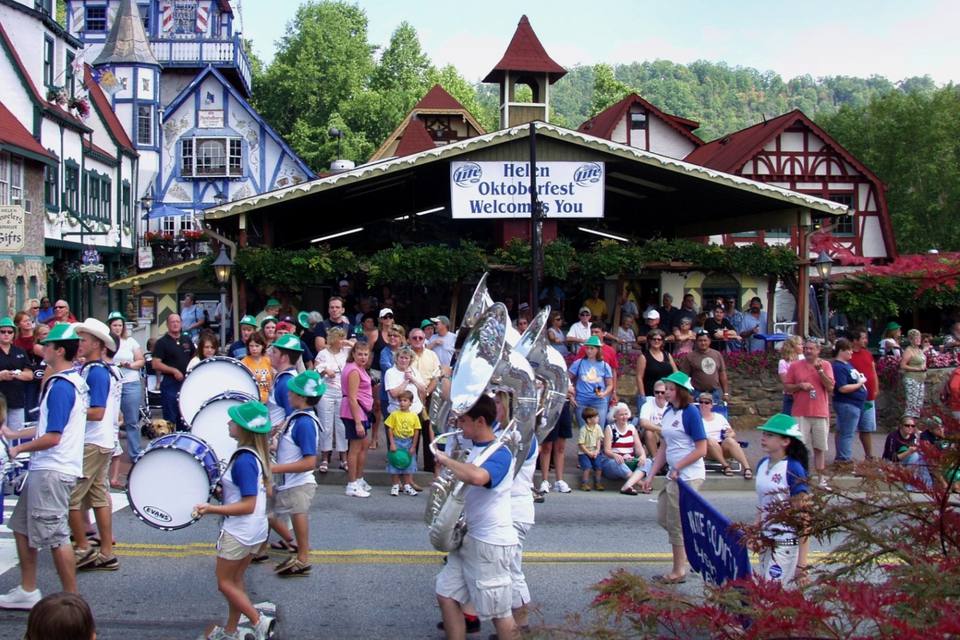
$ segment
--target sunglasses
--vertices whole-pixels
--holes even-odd
[[[53,308],[60,309],[64,309],[68,307],[65,305],[55,305],[55,307]]]
[[[411,336],[409,339],[412,341],[417,341],[424,340],[425,338],[425,336]]]
[[[699,404],[703,404],[712,405],[714,401],[710,400],[699,400]]]
[[[665,395],[666,392],[662,390],[660,391],[654,391],[653,394],[656,395]]]
[[[663,340],[663,338],[659,337],[650,338],[651,342],[662,342]]]
[[[395,318],[393,314],[386,314],[382,316],[381,315],[381,319],[387,319],[387,318],[391,319]]]
[[[580,316],[581,317],[586,316],[590,316],[593,315],[589,312],[584,312],[579,314]]]
[[[4,330],[0,330],[0,334],[13,334],[14,332],[15,331],[10,329],[6,329]]]

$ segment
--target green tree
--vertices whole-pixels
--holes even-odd
[[[594,75],[593,92],[590,109],[591,114],[596,114],[619,101],[631,92],[631,88],[626,84],[616,79],[612,68],[605,64],[598,64],[593,67]]]
[[[431,68],[428,74],[428,85],[440,84],[447,92],[461,103],[477,120],[486,131],[495,131],[498,127],[498,121],[496,103],[492,105],[481,101],[478,87],[467,81],[457,70],[453,65],[448,64],[439,69]]]
[[[432,68],[429,58],[422,51],[416,30],[408,22],[402,22],[393,33],[389,44],[382,54],[371,80],[371,89],[378,94],[377,103],[377,119],[369,123],[369,128],[365,129],[369,138],[375,143],[385,138],[429,88],[430,84],[429,76]]]
[[[960,89],[951,85],[934,91],[904,93],[896,91],[880,96],[863,106],[841,108],[837,113],[818,117],[818,122],[846,148],[873,170],[888,185],[887,198],[899,250],[905,253],[924,253],[932,248],[951,251],[960,250],[960,228],[948,222],[960,209]]]

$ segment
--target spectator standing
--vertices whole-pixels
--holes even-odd
[[[548,344],[562,355],[566,356],[569,352],[566,345],[566,337],[562,329],[563,319],[562,314],[558,311],[551,311],[547,336]]]
[[[786,376],[791,364],[799,358],[802,353],[803,347],[803,340],[800,336],[792,335],[787,338],[781,350],[781,358],[778,363],[778,374],[782,383],[786,384]],[[782,409],[781,413],[788,415],[792,415],[793,400],[793,394],[787,392],[784,386]]]
[[[420,399],[423,404],[420,414],[423,427],[422,434],[424,470],[432,473],[435,468],[434,458],[429,446],[433,439],[433,436],[427,409],[429,405],[429,398],[439,383],[441,375],[441,367],[439,358],[436,353],[424,347],[425,343],[425,334],[418,327],[410,331],[409,335],[410,345],[414,353],[414,358],[412,366],[419,374],[425,386],[420,392]]]
[[[787,372],[784,387],[794,398],[792,414],[797,419],[806,444],[810,444],[814,453],[814,468],[821,477],[820,482],[825,486],[823,474],[825,467],[825,454],[828,448],[829,417],[829,396],[833,392],[835,384],[832,367],[819,358],[820,346],[816,338],[808,338],[803,344],[803,358],[797,360],[791,364]]]
[[[673,335],[673,357],[678,361],[693,350],[696,339],[696,335],[692,328],[693,320],[689,317],[683,316],[674,324]]]
[[[593,489],[600,491],[605,490],[605,486],[602,482],[602,464],[603,458],[601,451],[604,435],[599,423],[599,416],[596,409],[589,407],[583,411],[584,424],[580,429],[578,436],[578,460],[582,475],[580,486],[580,491],[589,491]],[[593,484],[591,486],[591,472]]]
[[[272,297],[267,300],[264,308],[255,318],[258,326],[261,326],[265,318],[270,317],[277,318],[280,313],[280,301]]]
[[[867,394],[857,427],[857,432],[867,460],[873,460],[872,434],[876,432],[877,427],[876,412],[876,401],[879,390],[879,382],[874,358],[868,347],[868,333],[865,328],[859,327],[852,332],[852,339],[853,349],[850,364],[858,371],[866,377],[866,388]]]
[[[61,299],[56,301],[53,308],[53,314],[47,321],[48,326],[52,328],[55,324],[62,323],[76,323],[77,321],[76,317],[71,313],[69,305],[66,301]]]
[[[683,296],[681,306],[677,311],[674,322],[678,324],[680,320],[685,317],[689,318],[691,322],[691,326],[695,326],[697,320],[698,314],[695,304],[693,294],[688,293]]]
[[[891,355],[901,357],[902,351],[900,344],[901,332],[902,328],[901,325],[891,320],[886,326],[879,347],[879,356]]]
[[[708,392],[712,394],[715,406],[725,402],[729,396],[727,375],[724,358],[720,352],[715,349],[711,348],[711,335],[706,329],[702,329],[698,332],[694,350],[687,354],[678,364],[679,370],[689,376],[696,392]]]
[[[628,352],[637,349],[637,339],[635,331],[635,316],[628,314],[623,314],[620,327],[616,329],[616,338],[619,344],[621,352]]]
[[[333,447],[338,451],[340,469],[345,469],[347,445],[343,422],[340,416],[340,408],[342,401],[341,377],[351,347],[345,342],[346,335],[342,328],[336,327],[327,331],[327,346],[316,356],[315,369],[322,378],[326,386],[326,391],[320,398],[317,408],[323,428],[319,434],[321,457],[319,468],[320,473],[326,473],[330,466]]]
[[[662,297],[662,304],[657,310],[660,316],[661,321],[660,328],[664,330],[669,336],[679,325],[679,310],[673,306],[673,296],[669,293],[664,293]]]
[[[131,463],[139,457],[141,449],[140,411],[143,401],[143,388],[141,380],[141,372],[145,364],[145,358],[141,346],[128,332],[125,317],[117,310],[108,315],[108,324],[111,333],[118,342],[119,347],[113,359],[115,365],[121,373],[121,408],[127,445],[127,453]]]
[[[590,330],[592,313],[589,307],[584,306],[579,310],[578,321],[571,326],[567,333],[566,341],[567,345],[571,352],[575,352],[585,342],[590,338],[591,334]]]
[[[183,327],[182,332],[195,342],[200,332],[206,325],[206,321],[205,310],[200,306],[196,304],[195,297],[193,293],[188,293],[184,296],[184,300],[180,313]]]
[[[602,294],[602,286],[594,286],[590,297],[584,301],[583,306],[588,308],[591,312],[593,318],[599,320],[606,320],[608,313],[608,308]]]
[[[178,395],[186,374],[186,368],[195,351],[193,343],[188,336],[182,334],[182,320],[178,314],[170,314],[167,319],[167,333],[157,339],[152,352],[151,364],[155,372],[162,375],[160,386],[160,396],[163,418],[175,425],[177,430],[183,430],[186,426],[179,410]]]
[[[863,406],[867,397],[866,376],[853,367],[851,363],[853,348],[852,342],[846,338],[839,338],[836,342],[836,356],[832,366],[835,383],[833,398],[834,409],[837,415],[836,448],[835,461],[842,462],[852,462],[852,442],[863,411]]]
[[[905,394],[905,414],[917,418],[921,415],[925,399],[926,358],[921,348],[921,332],[916,329],[910,329],[907,334],[908,346],[904,349],[900,364]]]
[[[642,356],[638,359],[636,372],[639,385],[639,392],[644,398],[649,390],[651,393],[655,383],[677,370],[677,366],[672,356],[664,350],[666,337],[663,331],[656,329],[647,334],[646,348]]]
[[[595,407],[602,418],[606,416],[610,397],[613,392],[613,374],[609,365],[602,359],[601,354],[602,345],[599,337],[594,335],[585,342],[585,356],[574,361],[569,368],[569,372],[576,391],[575,402],[578,409],[578,423],[581,427],[584,423],[582,413],[586,407]]]
[[[951,412],[954,418],[960,420],[960,367],[956,367],[945,384],[945,389],[941,396],[947,407]]]
[[[187,371],[188,375],[198,364],[204,360],[215,357],[219,351],[219,338],[211,331],[202,331],[197,339],[195,355],[190,361],[187,366]]]
[[[326,333],[329,329],[336,326],[343,328],[351,345],[356,341],[351,338],[351,324],[349,320],[345,315],[344,300],[338,296],[332,296],[328,302],[328,319],[318,324],[315,331],[316,338],[315,339],[317,351],[325,347]]]
[[[363,478],[373,406],[372,384],[368,372],[370,353],[369,345],[361,343],[352,347],[341,377],[341,387],[343,394],[340,411],[348,443],[348,482],[345,492],[347,496],[365,498],[370,496],[369,485]]]
[[[38,406],[40,391],[40,378],[37,377],[36,373],[43,358],[43,346],[39,341],[37,334],[39,327],[27,312],[19,312],[14,318],[14,323],[16,327],[15,339],[13,344],[23,350],[27,355],[33,375],[30,381],[24,383],[24,419],[31,416]]]
[[[766,332],[767,322],[767,314],[762,311],[762,300],[758,297],[754,297],[750,300],[748,309],[746,313],[738,313],[740,317],[740,322],[737,328],[740,336],[745,342],[747,349],[751,352],[761,352],[765,350],[766,346],[766,341],[756,336]]]
[[[714,350],[721,351],[726,351],[728,347],[728,339],[737,334],[736,329],[730,320],[725,317],[725,309],[721,306],[716,306],[713,311],[713,316],[705,320],[703,327],[709,334],[711,338],[711,346]]]
[[[0,391],[7,400],[7,424],[13,431],[23,430],[25,419],[26,385],[33,380],[33,366],[30,358],[26,352],[14,344],[16,327],[12,319],[8,315],[0,320]]]
[[[451,325],[450,320],[446,315],[441,315],[429,319],[435,324],[436,332],[432,339],[427,342],[426,346],[434,352],[438,357],[442,367],[450,367],[453,355],[456,338],[455,334],[451,330]]]
[[[250,338],[257,329],[257,322],[253,315],[244,315],[239,322],[240,339],[231,344],[227,350],[227,355],[237,360],[241,360],[248,354],[247,344]]]
[[[648,309],[644,314],[644,325],[637,328],[637,341],[642,344],[646,342],[647,336],[650,332],[660,329],[661,317],[658,311],[654,309]]]
[[[46,324],[54,315],[54,310],[48,297],[43,297],[40,301],[40,306],[36,320],[38,324]]]
[[[247,355],[242,358],[241,363],[251,372],[257,385],[259,394],[259,400],[265,404],[269,401],[270,390],[273,385],[273,369],[266,353],[268,344],[262,333],[256,332],[249,337],[247,344]]]

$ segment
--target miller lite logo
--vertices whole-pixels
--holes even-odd
[[[467,162],[459,166],[453,171],[452,180],[459,187],[464,188],[471,184],[478,183],[482,177],[482,170],[479,164],[471,162]]]
[[[600,181],[603,171],[601,165],[597,163],[589,163],[581,166],[575,171],[573,181],[579,186],[584,186],[589,183],[596,183]]]

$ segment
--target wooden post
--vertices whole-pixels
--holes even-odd
[[[803,221],[803,210],[797,213],[798,261],[798,287],[796,305],[798,335],[807,336],[809,319],[808,305],[809,285],[809,259],[808,238]]]
[[[455,332],[455,327],[458,327],[457,322],[457,317],[461,288],[462,284],[460,280],[458,280],[453,287],[449,316],[451,323],[450,330]]]
[[[775,316],[774,312],[775,298],[775,292],[778,281],[778,276],[774,275],[770,275],[768,278],[768,289],[766,306],[768,318],[767,321],[767,326],[763,329],[767,333],[774,333]]]

